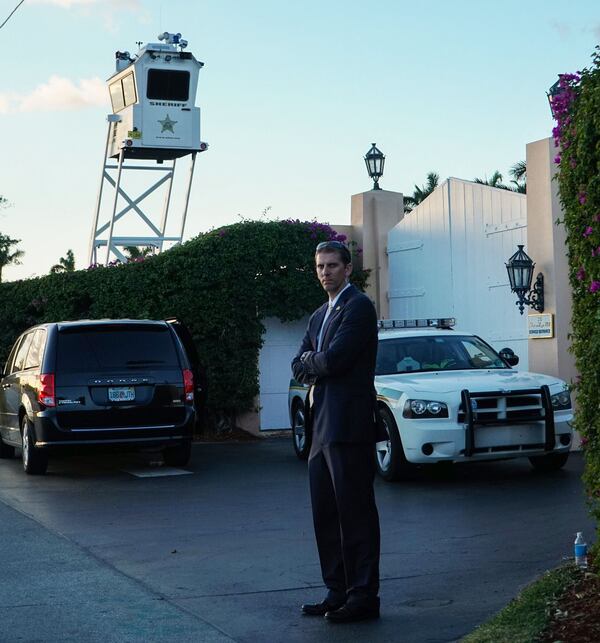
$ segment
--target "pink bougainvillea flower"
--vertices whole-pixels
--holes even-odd
[[[593,280],[590,285],[589,288],[589,292],[594,293],[600,290],[600,281]]]
[[[555,164],[560,164],[561,160],[561,156],[560,155],[556,155],[558,156],[555,156],[554,161]]]
[[[576,274],[576,276],[579,281],[583,281],[585,279],[586,275],[585,269],[582,265],[578,270]]]
[[[580,441],[582,446],[586,446],[584,445],[588,444],[589,440],[587,437],[583,436],[582,436]]]
[[[585,237],[586,237],[590,236],[593,232],[594,231],[593,227],[589,226],[587,226],[582,236]]]
[[[585,192],[580,192],[578,195],[578,200],[581,205],[583,205],[585,204],[587,200],[587,196]]]

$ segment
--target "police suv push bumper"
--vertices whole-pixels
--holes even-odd
[[[512,425],[537,423],[541,420],[539,411],[541,411],[544,424],[544,439],[543,448],[546,452],[554,450],[556,441],[555,437],[554,410],[552,406],[550,393],[548,385],[543,385],[538,389],[530,389],[514,391],[472,393],[465,389],[461,391],[461,407],[464,414],[465,442],[464,455],[471,458],[476,452],[476,427],[480,426],[501,425]],[[485,417],[485,409],[482,411],[478,410],[477,400],[484,399],[498,399],[500,395],[507,400],[521,401],[530,396],[535,398],[539,396],[541,403],[541,409],[528,406],[519,407],[518,404],[510,407],[514,412],[522,411],[525,413],[517,419],[509,416],[505,409],[503,417],[498,417],[499,413],[495,412],[495,417]],[[527,444],[521,446],[526,448],[537,449],[541,448],[542,444]],[[501,445],[490,448],[500,449]]]

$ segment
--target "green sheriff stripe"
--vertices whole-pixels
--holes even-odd
[[[393,389],[383,388],[378,390],[378,396],[386,398],[393,400],[399,400],[403,392]]]
[[[302,384],[293,378],[290,381],[289,388],[291,389],[307,390],[309,387]]]

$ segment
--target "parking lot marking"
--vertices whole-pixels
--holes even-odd
[[[186,475],[191,474],[194,472],[186,470],[170,467],[154,467],[152,468],[125,469],[121,470],[136,477],[144,478]]]

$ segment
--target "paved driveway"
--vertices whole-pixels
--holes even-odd
[[[507,603],[524,585],[571,554],[572,540],[577,529],[593,534],[582,495],[580,454],[574,454],[563,471],[548,475],[535,474],[524,460],[454,467],[450,474],[425,472],[409,483],[388,484],[378,480],[376,490],[382,525],[381,593],[383,618],[377,622],[340,626],[300,615],[299,605],[306,600],[321,600],[323,593],[313,536],[307,486],[306,464],[295,459],[288,439],[274,438],[253,443],[195,444],[190,476],[136,477],[125,470],[162,471],[147,464],[152,458],[133,455],[80,456],[51,461],[47,477],[28,477],[21,473],[19,460],[0,461],[0,641],[190,641],[287,642],[454,642]]]

